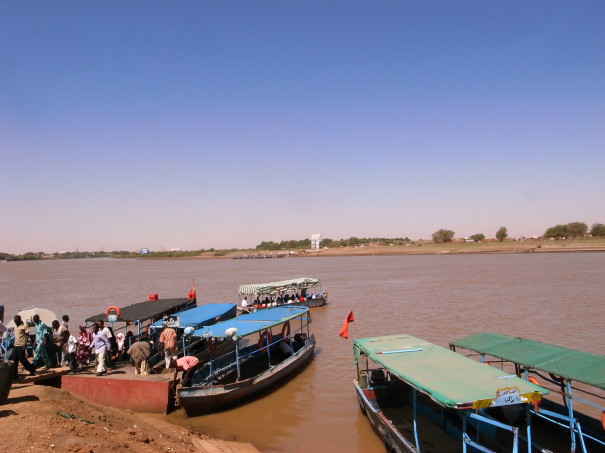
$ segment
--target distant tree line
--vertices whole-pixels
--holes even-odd
[[[588,225],[582,222],[573,222],[563,225],[558,225],[551,227],[545,232],[544,237],[549,238],[558,239],[572,237],[584,237],[588,232]],[[605,224],[599,223],[592,224],[589,234],[593,236],[598,237],[605,237]]]
[[[455,234],[452,230],[441,229],[432,234],[432,238],[433,242],[438,243],[443,243],[452,242]],[[508,237],[507,228],[505,227],[500,227],[494,236],[501,242]],[[469,237],[474,242],[479,242],[485,239],[485,235],[481,233],[477,233]]]
[[[118,251],[106,252],[102,251],[90,252],[65,252],[48,254],[43,252],[29,252],[22,254],[12,254],[0,252],[0,261],[19,261],[53,259],[104,258],[102,257],[121,258],[151,258],[192,257],[201,255],[210,251],[216,256],[223,256],[239,249],[225,249],[217,250],[211,248],[205,249],[182,251],[178,250],[150,252],[142,255],[140,251]],[[589,231],[587,224],[582,222],[572,222],[567,224],[554,226],[547,229],[543,237],[549,239],[556,239],[584,237],[588,234],[594,237],[605,237],[605,223],[594,223]],[[320,247],[334,248],[341,247],[356,247],[369,244],[386,245],[401,245],[413,243],[408,237],[402,238],[366,238],[350,237],[345,239],[337,239],[325,238],[320,241]],[[264,241],[256,246],[255,250],[282,250],[311,249],[311,239],[302,240],[290,240],[278,242],[270,241]],[[454,231],[441,229],[432,234],[432,240],[436,243],[444,243],[451,242],[454,238]],[[502,243],[508,236],[507,227],[499,227],[494,237]],[[485,234],[477,233],[468,237],[475,242],[479,242],[485,239]]]
[[[594,237],[605,237],[605,224],[599,223],[593,224],[589,232],[587,224],[580,222],[572,222],[567,224],[554,226],[547,229],[543,236],[545,238],[551,239],[574,238],[583,237],[589,234]],[[432,240],[436,243],[444,243],[453,241],[455,233],[451,230],[441,229],[432,234]],[[507,228],[503,226],[499,228],[494,237],[501,242],[505,240],[508,236]],[[476,243],[485,239],[485,234],[478,233],[468,237]]]
[[[106,252],[65,252],[59,253],[57,252],[50,254],[43,252],[29,252],[22,254],[12,254],[0,252],[0,260],[5,261],[24,261],[33,260],[56,259],[70,259],[89,258],[110,257],[112,253]]]
[[[216,253],[214,248],[206,250],[205,249],[193,250],[172,250],[168,251],[164,250],[160,251],[150,251],[146,253],[142,253],[139,251],[119,251],[111,253],[111,257],[116,258],[165,258],[188,257],[193,257],[198,256],[206,252],[214,252]],[[225,253],[229,253],[228,249]]]
[[[389,244],[398,245],[411,242],[410,238],[362,238],[352,237],[345,239],[336,239],[326,238],[321,240],[319,245],[321,248],[328,247],[326,248],[348,247],[348,246],[355,247],[368,244],[391,245]],[[278,243],[273,241],[264,241],[256,246],[256,250],[283,250],[306,249],[310,249],[312,245],[310,238],[301,240],[292,240],[282,241]]]
[[[221,256],[237,249],[229,249],[217,251],[212,248],[208,250],[203,249],[187,251],[159,251],[143,254],[139,251],[85,252],[66,252],[47,254],[43,252],[30,252],[15,255],[7,253],[0,252],[0,260],[5,261],[49,260],[52,259],[66,259],[89,258],[159,258],[182,257],[189,257],[198,256],[206,252],[213,252],[217,256]]]

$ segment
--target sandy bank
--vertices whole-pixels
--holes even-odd
[[[194,432],[187,428],[175,425],[144,414],[137,414],[129,410],[102,406],[87,402],[63,390],[46,386],[29,384],[24,385],[14,381],[7,404],[0,406],[0,425],[3,432],[0,453],[19,452],[46,453],[50,451],[63,452],[115,452],[127,450],[141,452],[214,453],[260,453],[251,444],[228,442],[212,439]]]

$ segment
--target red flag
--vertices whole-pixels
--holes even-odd
[[[189,292],[188,295],[188,299],[191,300],[196,299],[196,293],[195,282],[193,278],[193,280],[192,287]]]
[[[350,322],[354,322],[354,317],[352,309],[347,316],[340,330],[339,335],[343,338],[348,339],[348,325]]]

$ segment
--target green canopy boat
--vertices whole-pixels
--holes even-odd
[[[534,413],[543,420],[566,427],[570,434],[571,444],[568,451],[575,452],[579,445],[582,452],[604,451],[605,447],[605,373],[605,356],[585,352],[523,338],[488,332],[480,332],[449,343],[452,349],[461,348],[478,353],[483,363],[487,360],[493,363],[492,357],[503,363],[507,362],[514,365],[516,375],[538,382],[547,383],[556,388],[563,398],[562,404],[558,404],[553,401],[547,401]],[[601,424],[597,419],[577,410],[576,402],[588,408],[596,408],[601,415]],[[583,384],[580,388],[573,383]]]
[[[353,343],[354,356],[357,372],[355,386],[360,406],[389,449],[398,452],[429,452],[464,451],[471,447],[486,452],[517,452],[522,442],[531,445],[531,424],[526,418],[531,404],[537,404],[548,390],[496,368],[483,365],[445,348],[405,334],[356,339]],[[511,435],[503,436],[508,431]]]

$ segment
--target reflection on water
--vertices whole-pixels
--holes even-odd
[[[352,359],[352,341],[341,339],[337,332],[350,309],[354,311],[355,321],[349,328],[350,338],[400,333],[404,332],[445,346],[452,340],[480,331],[487,330],[520,336],[602,354],[605,340],[601,334],[604,316],[601,304],[605,288],[602,272],[605,267],[605,253],[536,254],[351,257],[315,257],[257,260],[73,260],[9,263],[0,264],[0,304],[4,305],[7,319],[26,306],[37,305],[53,309],[58,316],[69,314],[73,326],[89,316],[103,312],[110,305],[122,306],[146,300],[149,293],[158,293],[161,298],[185,297],[194,278],[197,287],[198,303],[219,302],[236,302],[238,285],[310,276],[321,278],[323,290],[329,290],[329,305],[312,311],[317,346],[315,358],[304,371],[276,390],[252,402],[224,412],[187,419],[180,410],[166,417],[174,422],[196,427],[201,432],[226,439],[250,442],[263,452],[384,451],[383,446],[360,411],[353,390],[354,367]]]

